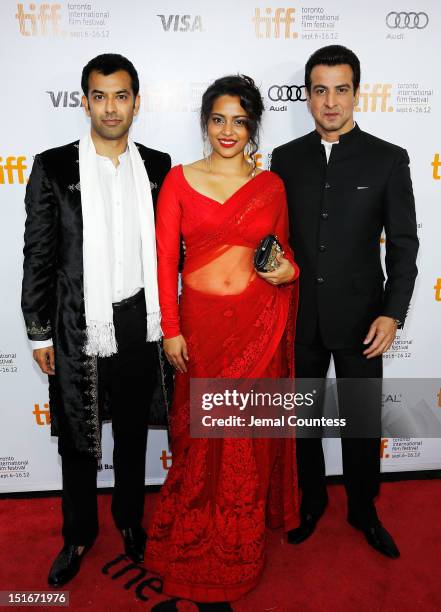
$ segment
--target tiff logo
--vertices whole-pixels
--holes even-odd
[[[165,15],[159,14],[158,17],[160,18],[163,29],[166,32],[172,31],[177,32],[198,31],[202,31],[202,20],[200,15],[193,16],[189,15]]]
[[[23,36],[36,36],[40,35],[45,36],[50,33],[56,36],[61,34],[59,27],[61,4],[53,4],[43,3],[38,6],[34,3],[29,4],[29,12],[25,12],[23,3],[17,5],[17,12],[15,16],[19,23],[20,33]],[[51,33],[48,27],[49,23],[51,26]],[[30,29],[26,28],[28,24]]]
[[[380,457],[381,459],[386,458],[390,458],[389,452],[388,454],[386,451],[387,448],[388,450],[389,439],[387,438],[382,438],[381,440],[380,453]]]
[[[365,84],[363,87],[364,91],[359,93],[359,97],[362,104],[357,105],[354,110],[357,112],[393,112],[394,108],[392,106],[388,106],[388,102],[391,97],[392,84],[383,84],[377,83],[373,85],[372,90],[370,84]],[[377,105],[381,102],[380,106]]]
[[[3,159],[4,158],[0,157],[0,184],[5,184],[5,172],[8,184],[13,184],[17,181],[19,185],[25,183],[24,171],[28,167],[23,163],[27,160],[25,156],[16,157],[12,156],[8,156],[5,163],[3,163]],[[15,176],[17,180],[13,180]]]
[[[435,153],[433,160],[433,162],[431,162],[431,166],[433,167],[433,171],[432,175],[434,180],[440,180],[441,178],[440,171],[441,163],[440,159],[440,155],[439,153]]]
[[[276,8],[273,15],[273,8],[265,8],[263,14],[263,9],[257,8],[256,7],[254,16],[252,20],[255,26],[256,37],[269,39],[270,38],[280,38],[282,30],[283,30],[284,39],[295,38],[299,37],[297,32],[293,32],[291,27],[295,20],[295,8]],[[282,23],[284,27],[282,28]]]
[[[52,103],[55,108],[64,107],[64,108],[69,107],[73,108],[81,106],[81,95],[79,91],[67,92],[69,91],[45,91],[49,95]]]
[[[171,466],[172,460],[172,455],[168,455],[165,449],[164,451],[163,449],[160,459],[162,463],[162,466],[164,470],[169,470]]]
[[[437,278],[436,283],[434,286],[435,292],[435,300],[437,301],[441,301],[441,278]]]
[[[44,404],[44,409],[40,409],[40,404],[36,403],[38,404],[34,404],[34,409],[32,414],[34,414],[37,425],[41,426],[50,425],[51,421],[50,417],[49,404],[47,403]]]

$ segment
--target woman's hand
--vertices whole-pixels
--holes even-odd
[[[295,278],[296,271],[293,265],[288,259],[284,258],[282,254],[278,254],[277,258],[280,264],[276,270],[268,272],[263,272],[255,271],[259,276],[269,283],[273,285],[280,285],[291,281]]]
[[[182,335],[163,340],[163,346],[166,357],[170,364],[180,373],[187,372],[186,361],[188,361],[188,357],[186,341]]]

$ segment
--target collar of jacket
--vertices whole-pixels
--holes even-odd
[[[356,123],[352,129],[348,132],[339,136],[339,149],[345,148],[358,141],[362,133],[362,132],[357,123]],[[314,145],[321,146],[322,135],[315,129],[311,134]]]

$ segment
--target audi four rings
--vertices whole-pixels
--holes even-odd
[[[386,17],[386,26],[392,29],[424,29],[429,24],[429,18],[427,13],[421,12],[418,13],[414,12],[390,12]]]
[[[290,101],[294,102],[296,101],[305,102],[307,98],[306,97],[306,89],[304,85],[300,86],[294,85],[281,85],[283,86],[272,85],[268,91],[268,96],[270,100],[275,101],[287,102]]]

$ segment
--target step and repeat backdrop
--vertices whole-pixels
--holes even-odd
[[[61,481],[56,441],[50,437],[47,384],[33,361],[20,311],[25,188],[35,153],[76,140],[90,127],[81,106],[80,76],[83,65],[100,52],[119,52],[132,60],[140,73],[142,106],[131,135],[143,144],[171,153],[174,163],[186,163],[202,156],[202,147],[198,119],[201,96],[208,84],[220,75],[241,72],[252,76],[261,87],[266,109],[258,164],[268,169],[272,148],[314,129],[305,101],[303,64],[316,48],[338,42],[356,51],[362,63],[361,96],[355,119],[363,130],[407,148],[410,155],[420,237],[419,274],[408,320],[384,360],[386,379],[410,379],[439,378],[441,366],[441,253],[439,235],[441,224],[441,86],[436,65],[440,56],[441,4],[436,0],[373,0],[367,3],[355,3],[351,0],[302,1],[268,0],[177,1],[167,0],[93,0],[89,2],[19,2],[3,0],[0,5],[1,47],[4,85],[1,97],[0,190],[0,284],[2,298],[0,302],[0,492],[60,489]],[[432,470],[441,468],[441,444],[439,439],[382,438],[382,471]],[[150,431],[147,458],[147,484],[161,484],[172,462],[164,430]],[[111,427],[104,425],[104,451],[99,478],[100,487],[113,484]],[[342,473],[339,440],[325,440],[328,474]],[[403,401],[398,389],[385,387],[384,403]],[[441,388],[427,399],[432,409],[441,409]]]

